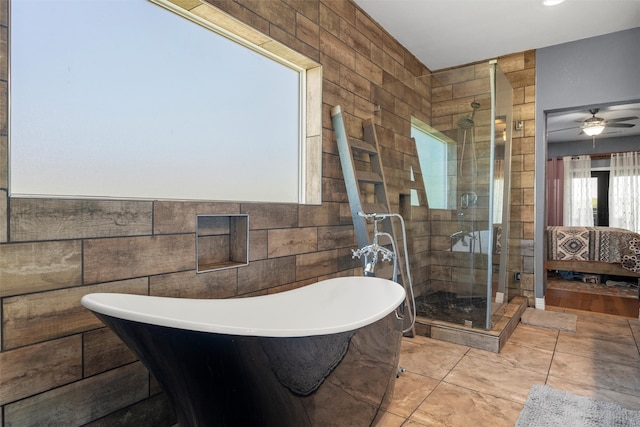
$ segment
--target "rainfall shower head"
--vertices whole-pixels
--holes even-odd
[[[461,129],[470,129],[475,126],[474,117],[476,110],[480,107],[480,103],[474,101],[470,104],[473,109],[471,113],[470,113],[468,117],[461,118],[458,122],[458,127]]]

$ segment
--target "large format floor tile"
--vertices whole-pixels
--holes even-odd
[[[428,377],[423,376],[410,372],[405,372],[396,379],[394,393],[394,397],[387,411],[394,414],[402,416],[406,418],[411,414],[438,385],[439,381]]]
[[[577,326],[575,336],[581,338],[593,338],[628,345],[635,345],[635,341],[630,327],[629,326],[628,322],[610,322],[606,315],[601,322],[592,322],[583,320],[579,318],[577,322]]]
[[[443,382],[434,391],[413,414],[409,420],[414,423],[408,425],[441,426],[461,426],[488,427],[513,426],[522,408],[521,404],[485,393]]]
[[[535,349],[541,349],[550,351],[554,351],[559,331],[555,330],[531,326],[520,323],[515,330],[509,339],[508,343],[516,344]]]
[[[379,427],[395,427],[406,426],[405,421],[406,421],[406,417],[399,416],[388,412],[385,412],[374,426]]]
[[[488,351],[476,349],[470,349],[468,356],[483,359],[506,365],[506,368],[521,368],[546,374],[549,370],[554,351],[543,349],[537,349],[533,352],[531,347],[507,342],[504,346],[500,353],[496,353]]]
[[[533,384],[544,384],[576,394],[614,402],[631,409],[640,410],[640,320],[567,309],[552,309],[578,314],[577,331],[572,333],[519,324],[499,354],[424,337],[404,338],[400,358],[400,365],[408,371],[397,379],[393,402],[376,426],[380,427],[408,427],[447,426],[452,427],[513,426]]]
[[[629,320],[628,322],[635,340],[636,345],[639,349],[640,351],[640,321],[638,320]]]
[[[460,361],[464,354],[456,349],[453,352],[448,346],[444,346],[436,340],[432,340],[419,344],[403,341],[400,358],[400,366],[410,372],[438,380],[443,379],[454,366]]]
[[[540,373],[517,367],[508,368],[502,364],[472,357],[466,357],[445,377],[444,382],[471,389],[481,393],[507,399],[524,404],[531,387],[536,384],[545,384],[547,373]]]
[[[597,387],[553,376],[549,376],[547,380],[547,385],[555,389],[567,391],[576,395],[587,396],[600,400],[609,401],[619,404],[629,409],[636,410],[640,410],[640,396],[629,394]]]
[[[640,365],[631,366],[594,359],[593,358],[558,352],[553,359],[549,375],[562,378],[591,386],[640,396]]]
[[[635,344],[623,344],[616,341],[606,340],[598,338],[588,339],[578,335],[561,333],[558,340],[556,351],[558,352],[576,355],[614,363],[624,364],[637,367],[640,363],[640,354]]]

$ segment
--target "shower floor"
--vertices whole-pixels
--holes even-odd
[[[464,324],[471,321],[473,326],[484,327],[486,321],[487,301],[487,297],[459,297],[457,293],[442,291],[437,291],[420,297],[416,297],[416,308],[417,316],[436,319],[447,322],[459,324]]]
[[[521,315],[528,306],[528,298],[521,296],[516,296],[510,299],[506,304],[491,302],[492,316],[492,322],[491,329],[487,330],[483,328],[486,314],[485,298],[480,297],[472,298],[465,298],[459,297],[454,293],[443,291],[438,291],[416,298],[416,313],[415,334],[480,349],[499,353],[519,322]],[[465,319],[474,322],[471,328],[463,323]],[[449,321],[445,316],[449,316]]]

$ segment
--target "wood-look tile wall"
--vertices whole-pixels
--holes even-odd
[[[509,241],[510,250],[509,267],[509,272],[521,272],[521,279],[519,283],[514,282],[513,275],[509,276],[510,287],[514,287],[519,294],[528,297],[530,305],[535,304],[533,271],[534,259],[533,255],[534,233],[534,207],[535,133],[535,93],[536,89],[535,66],[535,51],[526,51],[499,58],[498,63],[514,89],[514,120],[523,121],[523,127],[521,131],[513,131],[512,148],[511,194],[511,204],[510,215],[511,219]],[[515,294],[510,290],[510,295]]]
[[[323,65],[323,151],[322,206],[303,206],[282,204],[88,200],[8,199],[7,118],[7,67],[8,1],[0,1],[0,313],[2,320],[0,331],[0,425],[172,425],[176,418],[156,383],[125,346],[92,315],[80,306],[80,296],[92,292],[121,292],[180,297],[222,298],[279,292],[330,277],[359,274],[358,263],[350,259],[355,240],[329,112],[332,106],[341,105],[350,136],[362,136],[361,121],[372,117],[377,126],[392,206],[400,211],[410,185],[409,165],[416,163],[410,138],[409,121],[412,114],[429,124],[431,116],[431,87],[402,85],[401,90],[386,90],[393,84],[429,73],[426,68],[349,0],[290,1],[209,0],[214,6]],[[515,173],[512,214],[522,225],[515,227],[521,239],[533,238],[533,57],[526,53],[518,59],[508,59],[506,69],[520,97],[520,116],[525,122],[525,133],[517,138],[514,153],[519,160]],[[242,268],[195,274],[195,222],[197,214],[241,214],[250,215],[250,264]],[[408,219],[408,242],[414,280],[418,287],[427,282],[430,272],[430,214],[425,207],[402,212]]]
[[[171,410],[155,383],[132,353],[89,312],[78,304],[82,295],[92,292],[121,292],[182,297],[221,298],[275,292],[301,286],[329,277],[358,274],[350,254],[355,242],[329,111],[337,103],[343,106],[351,135],[360,136],[359,122],[373,115],[372,87],[382,85],[384,76],[424,74],[428,71],[349,1],[212,2],[222,10],[323,65],[323,204],[319,206],[264,204],[35,199],[7,199],[7,68],[6,63],[7,3],[2,1],[2,63],[0,67],[0,87],[2,92],[0,155],[0,289],[1,304],[0,401],[3,425],[28,425],[51,424],[70,426],[89,423],[109,425],[172,425],[175,421]],[[250,215],[250,264],[244,267],[196,275],[195,232],[197,214],[241,214]]]
[[[535,51],[527,51],[498,58],[498,64],[512,86],[514,102],[513,121],[523,121],[523,131],[513,131],[512,148],[511,195],[508,280],[509,296],[520,295],[528,296],[533,304],[533,254],[534,170]],[[472,112],[471,101],[478,101],[481,105],[475,116],[479,123],[488,123],[488,63],[484,62],[433,74],[432,82],[432,126],[458,142],[461,137],[458,133],[458,120],[467,117]],[[461,228],[456,210],[432,210],[430,224],[432,232],[430,290],[452,290],[452,284],[469,283],[473,274],[479,284],[485,281],[486,267],[479,267],[472,273],[466,268],[457,267],[468,264],[468,253],[450,253],[450,235]],[[482,189],[487,190],[489,143],[488,126],[474,131],[478,162],[477,176],[473,180]],[[471,187],[459,178],[456,198],[458,204],[461,193],[472,190],[478,192],[478,187]],[[474,218],[486,222],[488,212],[474,209]],[[478,206],[487,205],[488,193],[478,193]],[[476,256],[475,266],[483,266],[485,262],[482,256]],[[521,282],[515,282],[514,272],[521,272]],[[458,164],[462,155],[460,142],[458,148]]]

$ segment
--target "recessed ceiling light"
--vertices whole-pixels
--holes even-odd
[[[557,5],[563,2],[565,0],[543,0],[543,4],[546,6],[552,6]]]

